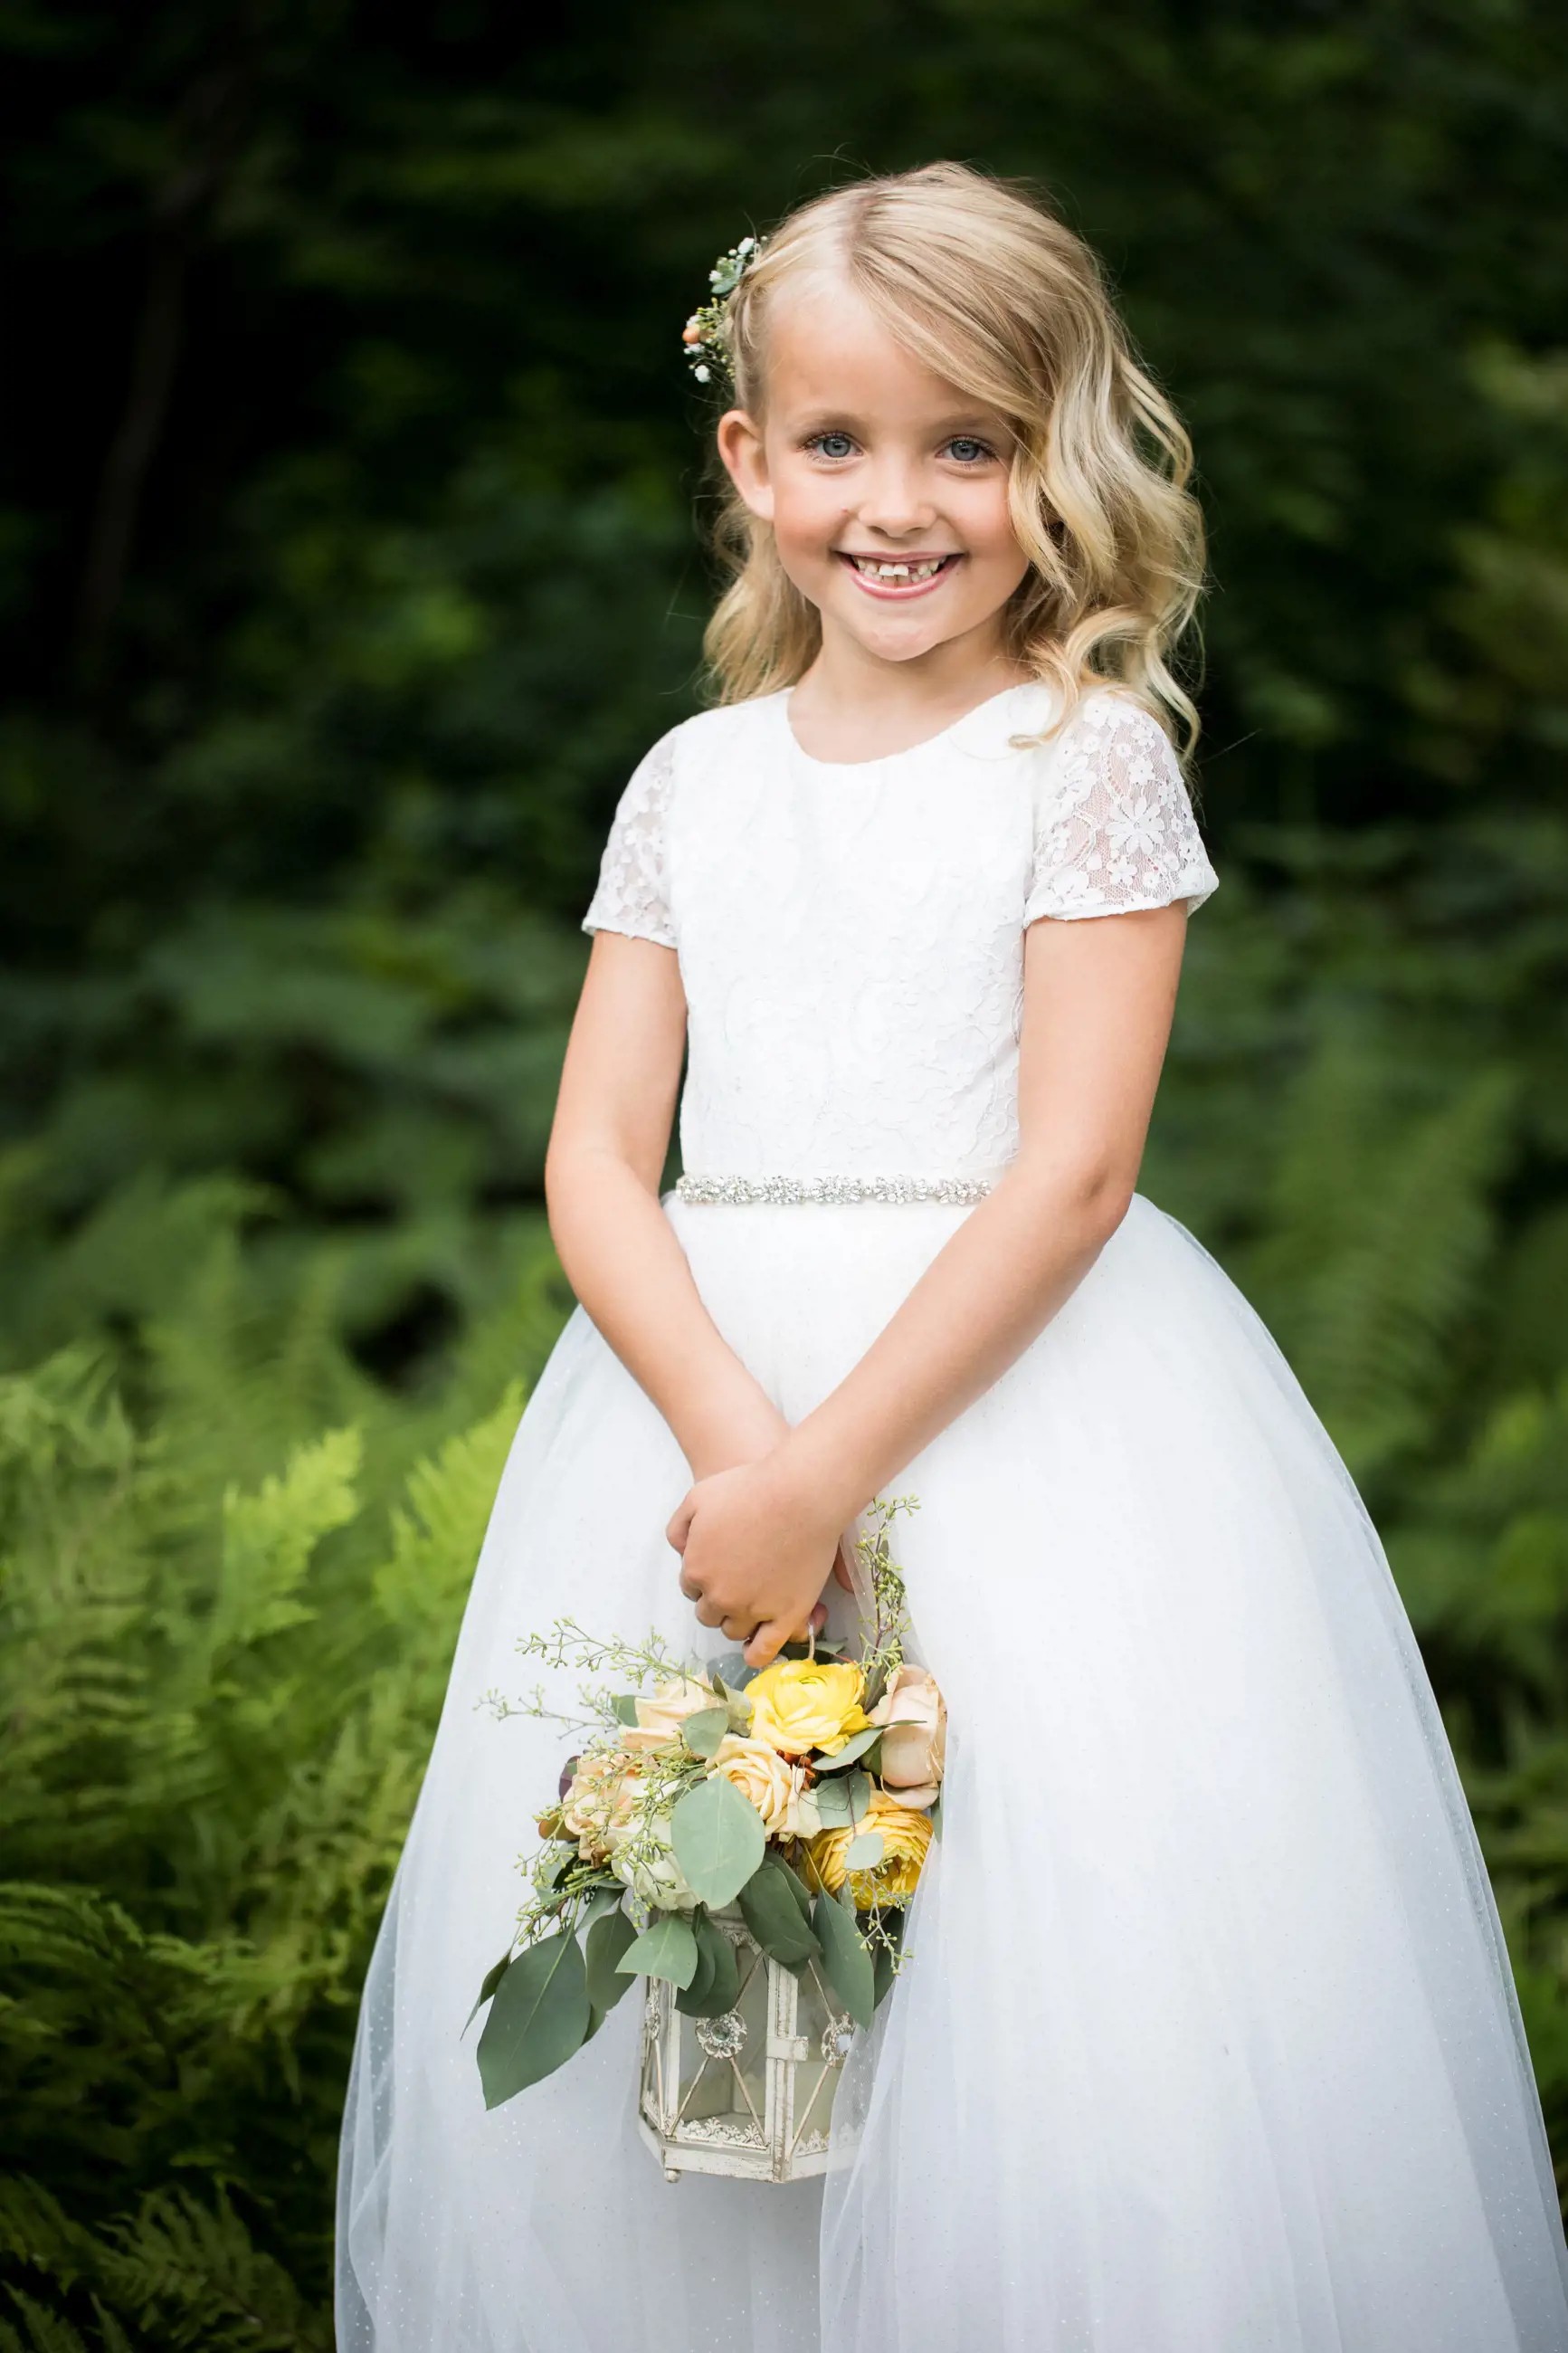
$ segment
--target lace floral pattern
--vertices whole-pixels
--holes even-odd
[[[676,947],[666,889],[666,817],[673,774],[677,730],[657,742],[638,765],[621,795],[601,863],[598,884],[581,928],[588,932],[606,929]]]
[[[1025,911],[1026,923],[1043,916],[1074,918],[1162,906],[1181,899],[1195,909],[1216,887],[1170,739],[1151,714],[1118,693],[1089,694],[1064,730],[1037,842],[1035,882]]]
[[[1041,913],[1106,913],[1205,894],[1214,886],[1170,747],[1153,719],[1095,690],[1058,739],[1019,744],[1047,727],[1056,705],[1047,689],[1024,686],[1008,691],[933,742],[862,766],[817,762],[802,754],[788,725],[786,694],[703,714],[666,736],[635,774],[618,807],[587,923],[678,946],[689,1021],[689,1062],[679,1116],[686,1168],[713,1179],[982,1180],[1015,1156],[1025,927]]]

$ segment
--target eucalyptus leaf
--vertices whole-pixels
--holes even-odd
[[[562,1931],[529,1947],[512,1961],[499,1981],[477,2053],[487,2110],[491,2109],[554,2072],[580,2047],[589,2028],[590,2011],[583,1950],[574,1935]]]
[[[896,1972],[894,1953],[888,1946],[879,1943],[873,1950],[874,1992],[874,2007],[879,2007],[894,1983]]]
[[[638,1723],[637,1698],[632,1694],[616,1694],[611,1703],[616,1721],[623,1726],[635,1727]]]
[[[686,1746],[693,1757],[704,1759],[710,1758],[730,1727],[729,1710],[727,1704],[698,1712],[684,1720],[681,1726],[681,1735]]]
[[[864,1770],[855,1769],[844,1777],[843,1785],[847,1792],[851,1820],[858,1823],[868,1809],[873,1786]]]
[[[677,2007],[689,2015],[707,2015],[705,2004],[713,1981],[715,1960],[711,1946],[704,1936],[705,1918],[700,1915],[692,1916],[691,1924],[697,1952],[696,1968],[689,1984],[676,1992]]]
[[[885,1852],[885,1840],[879,1831],[858,1832],[849,1842],[844,1857],[847,1871],[868,1872],[875,1869],[883,1860]]]
[[[942,1841],[943,1793],[940,1790],[930,1810],[930,1816],[933,1836],[939,1844]]]
[[[682,1989],[689,1986],[697,1969],[698,1951],[693,1927],[684,1915],[658,1912],[645,1931],[635,1939],[617,1964],[617,1972],[628,1976],[638,1974],[664,1979]]]
[[[459,2039],[466,2035],[468,2027],[479,2011],[492,1997],[511,1962],[512,1954],[510,1948],[487,1972],[482,1981],[479,1993],[466,2020]]]
[[[700,1955],[698,1973],[689,1988],[677,1994],[676,2006],[683,2014],[702,2017],[722,2016],[733,2008],[739,1996],[739,1972],[734,1946],[710,1916],[700,1915],[694,1923]]]
[[[591,1925],[586,1940],[585,1961],[586,1984],[591,2003],[601,2015],[613,2008],[628,1988],[630,1978],[621,1973],[619,1964],[630,1947],[637,1941],[637,1928],[624,1911],[616,1910],[605,1914]]]
[[[762,1817],[727,1778],[713,1775],[685,1794],[674,1807],[670,1819],[673,1851],[689,1883],[699,1898],[712,1909],[731,1903],[763,1860],[766,1841]]]
[[[754,1705],[739,1687],[724,1679],[714,1677],[726,1703],[729,1729],[744,1735],[749,1729],[754,1711]]]
[[[781,1869],[771,1862],[764,1863],[739,1893],[740,1907],[747,1926],[758,1945],[772,1958],[792,1967],[816,1957],[819,1944],[815,1930],[803,1915]]]
[[[707,1925],[714,1942],[714,1968],[710,1992],[710,2015],[721,2016],[734,2009],[740,1999],[741,1989],[739,1961],[735,1946],[729,1936],[710,1921]]]
[[[853,1914],[834,1899],[824,1894],[816,1905],[814,1922],[822,1950],[824,1975],[852,2019],[862,2027],[870,2025],[875,2008],[875,1973],[871,1955],[854,1921]]]
[[[736,1651],[713,1662],[709,1671],[709,1680],[717,1687],[721,1683],[731,1694],[739,1694],[759,1671],[752,1667],[742,1651]]]
[[[816,1769],[819,1777],[831,1777],[843,1771],[867,1755],[881,1738],[882,1726],[873,1725],[853,1736],[837,1755],[816,1759]]]
[[[847,1778],[819,1779],[811,1793],[816,1804],[824,1829],[837,1829],[849,1826],[853,1819],[849,1782]]]
[[[780,1873],[795,1901],[803,1920],[809,1925],[811,1915],[812,1894],[796,1872],[776,1850],[770,1850],[765,1861],[768,1867]]]

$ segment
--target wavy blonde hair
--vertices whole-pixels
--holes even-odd
[[[765,407],[767,320],[777,288],[802,271],[841,273],[915,358],[1006,419],[1015,438],[1009,485],[1010,521],[1031,568],[1005,609],[1006,651],[1060,693],[1059,727],[1088,684],[1109,680],[1126,688],[1168,729],[1182,722],[1189,755],[1200,729],[1196,710],[1168,662],[1194,617],[1204,585],[1205,533],[1192,490],[1192,443],[1170,403],[1135,356],[1096,256],[1036,195],[954,163],[847,185],[795,210],[773,234],[729,303],[725,328],[738,405],[760,419]],[[718,699],[728,703],[771,692],[800,680],[821,643],[818,613],[784,573],[769,526],[752,516],[726,479],[714,527],[715,550],[731,578],[705,633],[704,650]]]

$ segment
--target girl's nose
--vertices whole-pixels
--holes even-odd
[[[890,538],[904,537],[929,527],[934,519],[935,508],[917,471],[903,465],[886,464],[877,468],[866,482],[858,517],[866,527]]]

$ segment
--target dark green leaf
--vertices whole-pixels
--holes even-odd
[[[742,1914],[755,1941],[769,1957],[794,1967],[815,1956],[818,1948],[816,1932],[804,1917],[782,1870],[771,1861],[763,1863],[738,1894]]]
[[[930,1816],[934,1838],[939,1844],[942,1839],[942,1825],[943,1793],[940,1790],[930,1810]]]
[[[585,1957],[586,1982],[590,2001],[600,2013],[608,2012],[626,1991],[631,1979],[620,1972],[619,1963],[637,1938],[637,1928],[624,1911],[615,1910],[596,1919],[588,1930]]]
[[[760,1815],[731,1782],[721,1775],[706,1778],[679,1800],[671,1814],[671,1837],[676,1857],[692,1890],[710,1908],[720,1908],[732,1901],[761,1862],[765,1848],[765,1831]]]
[[[664,1979],[683,1989],[689,1986],[696,1971],[698,1954],[694,1932],[689,1920],[678,1913],[657,1913],[648,1928],[634,1940],[617,1965],[618,1972],[629,1976],[638,1973]]]
[[[699,1911],[689,1915],[697,1953],[696,1968],[689,1984],[677,1992],[678,2005],[691,2010],[691,2014],[703,2014],[690,2008],[693,2003],[700,2004],[711,1984],[714,1964],[711,1949],[703,1934],[706,1915]]]
[[[709,2017],[722,2015],[733,2007],[740,1988],[734,1946],[711,1919],[704,1914],[692,1922],[699,1949],[699,1968],[690,1986],[677,1994],[676,2007],[687,2015]]]
[[[487,2110],[491,2109],[557,2070],[582,2045],[590,2022],[584,1954],[575,1936],[563,1931],[529,1947],[514,1959],[499,1982],[477,2051]]]
[[[811,1915],[812,1894],[799,1875],[775,1848],[770,1851],[765,1859],[766,1866],[779,1872],[797,1905],[803,1920],[809,1925]]]
[[[869,2026],[875,2009],[875,1974],[870,1953],[855,1923],[853,1912],[826,1894],[818,1899],[813,1917],[822,1950],[823,1972],[851,2018],[861,2026]]]
[[[479,2011],[493,1995],[510,1964],[512,1956],[510,1948],[487,1972],[482,1981],[479,1993],[465,2022],[460,2039],[465,2036],[468,2027]]]
[[[888,1946],[879,1942],[872,1948],[874,1978],[874,2006],[879,2008],[894,1983],[896,1971],[894,1951]]]

